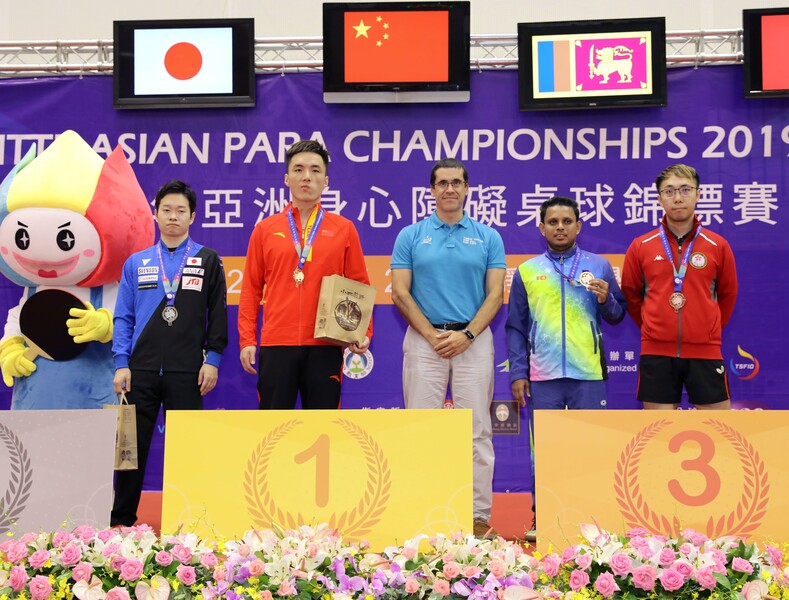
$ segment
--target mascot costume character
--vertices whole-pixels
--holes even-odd
[[[0,184],[0,271],[15,283],[25,287],[20,304],[9,311],[0,348],[0,368],[4,382],[13,388],[11,409],[56,409],[99,408],[104,404],[116,402],[113,386],[114,365],[111,347],[114,307],[123,263],[132,254],[153,244],[154,230],[151,208],[120,146],[104,161],[77,133],[67,130],[36,158],[34,146]],[[63,342],[77,351],[55,352],[50,348]],[[62,309],[63,296],[73,303]]]

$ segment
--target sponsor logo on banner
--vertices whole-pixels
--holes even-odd
[[[217,28],[139,29],[134,32],[134,93],[138,95],[182,94],[216,94],[233,92],[233,37],[231,27]]]
[[[740,358],[731,358],[729,364],[730,371],[741,380],[749,380],[755,378],[759,371],[759,361],[751,354],[738,345],[737,347]]]
[[[363,379],[373,370],[374,360],[372,353],[368,350],[362,355],[356,354],[345,348],[343,362],[343,374],[352,379]]]
[[[515,400],[493,400],[491,407],[491,419],[493,435],[520,435],[519,403]]]

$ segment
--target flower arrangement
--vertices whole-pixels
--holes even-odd
[[[785,568],[783,551],[769,544],[764,552],[735,538],[711,539],[687,529],[679,540],[650,534],[643,530],[632,530],[619,537],[593,526],[582,526],[580,542],[558,553],[528,555],[519,544],[502,540],[481,540],[470,535],[420,536],[376,553],[365,545],[344,543],[339,533],[325,525],[294,530],[273,529],[247,532],[241,540],[209,542],[189,533],[157,536],[149,527],[98,530],[85,526],[49,533],[29,533],[0,543],[0,600],[21,599],[136,600],[269,600],[294,597],[303,600],[371,600],[467,598],[471,600],[526,600],[534,598],[742,598],[754,600],[764,597],[789,598],[789,567]]]

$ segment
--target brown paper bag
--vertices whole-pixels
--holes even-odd
[[[104,405],[104,409],[112,409],[117,411],[117,425],[114,470],[138,470],[137,428],[136,423],[136,406],[128,403],[124,393],[119,395],[119,404]]]
[[[337,275],[323,276],[321,287],[314,331],[314,338],[328,340],[338,344],[360,343],[364,340],[371,318],[376,295],[376,291],[374,287]]]

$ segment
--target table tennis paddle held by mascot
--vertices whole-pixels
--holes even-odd
[[[148,247],[155,241],[151,208],[120,146],[104,160],[74,131],[65,131],[37,156],[33,146],[0,184],[0,273],[24,288],[20,303],[9,311],[0,348],[0,368],[5,385],[13,386],[12,409],[98,408],[116,401],[113,386],[114,364],[111,349],[114,307],[123,263],[133,253]]]

